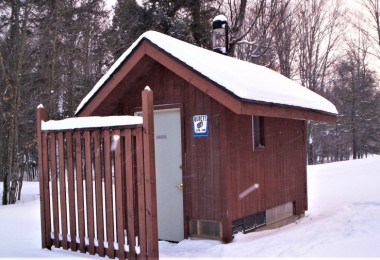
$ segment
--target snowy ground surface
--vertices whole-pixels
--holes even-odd
[[[309,210],[305,218],[296,223],[275,230],[246,234],[238,234],[231,244],[223,244],[217,241],[201,240],[185,240],[177,244],[160,242],[160,257],[165,258],[200,258],[223,257],[227,258],[238,257],[330,257],[371,257],[380,258],[380,156],[375,156],[366,159],[321,165],[308,167]],[[0,258],[72,258],[83,259],[96,257],[60,249],[44,250],[40,249],[40,232],[38,183],[25,182],[24,186],[22,200],[15,205],[5,206],[0,206]],[[0,183],[0,192],[2,192],[2,183]]]

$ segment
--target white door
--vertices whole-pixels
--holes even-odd
[[[158,110],[154,111],[155,152],[157,195],[158,238],[163,240],[174,241],[180,241],[184,239],[184,221],[183,208],[182,163],[181,132],[181,121],[179,109],[170,109],[166,110]]]

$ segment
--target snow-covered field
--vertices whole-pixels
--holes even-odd
[[[380,258],[380,156],[374,156],[366,159],[328,164],[308,167],[309,210],[304,218],[297,223],[273,230],[247,234],[238,234],[231,244],[223,244],[217,241],[203,240],[185,240],[177,244],[160,242],[160,256],[164,258],[199,258],[222,257],[228,258],[237,257],[369,257]],[[40,249],[40,229],[38,183],[25,182],[23,190],[22,201],[10,206],[0,206],[0,258],[75,258],[79,259],[96,257],[59,249],[45,250]],[[2,183],[0,183],[0,192],[2,192]]]

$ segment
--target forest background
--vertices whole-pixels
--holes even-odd
[[[0,180],[4,186],[2,197],[2,205],[15,203],[21,194],[22,180],[38,180],[35,110],[40,103],[47,109],[49,119],[61,119],[73,116],[78,104],[114,61],[145,31],[154,30],[211,50],[211,22],[216,15],[223,14],[228,18],[229,28],[230,56],[270,68],[296,81],[332,101],[339,111],[336,124],[308,123],[308,164],[361,158],[367,155],[380,153],[380,89],[379,85],[380,33],[379,0],[306,0],[159,0],[116,0],[112,8],[105,0],[67,0],[63,1],[17,0],[1,0],[0,5]]]

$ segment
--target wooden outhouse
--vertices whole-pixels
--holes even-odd
[[[302,216],[307,209],[306,138],[306,120],[335,122],[337,111],[335,106],[326,99],[272,70],[207,50],[156,32],[149,31],[145,33],[119,58],[82,101],[75,114],[80,116],[139,115],[142,106],[140,92],[149,85],[154,94],[154,125],[159,239],[178,241],[188,237],[216,238],[228,242],[232,240],[234,234],[288,223]]]

